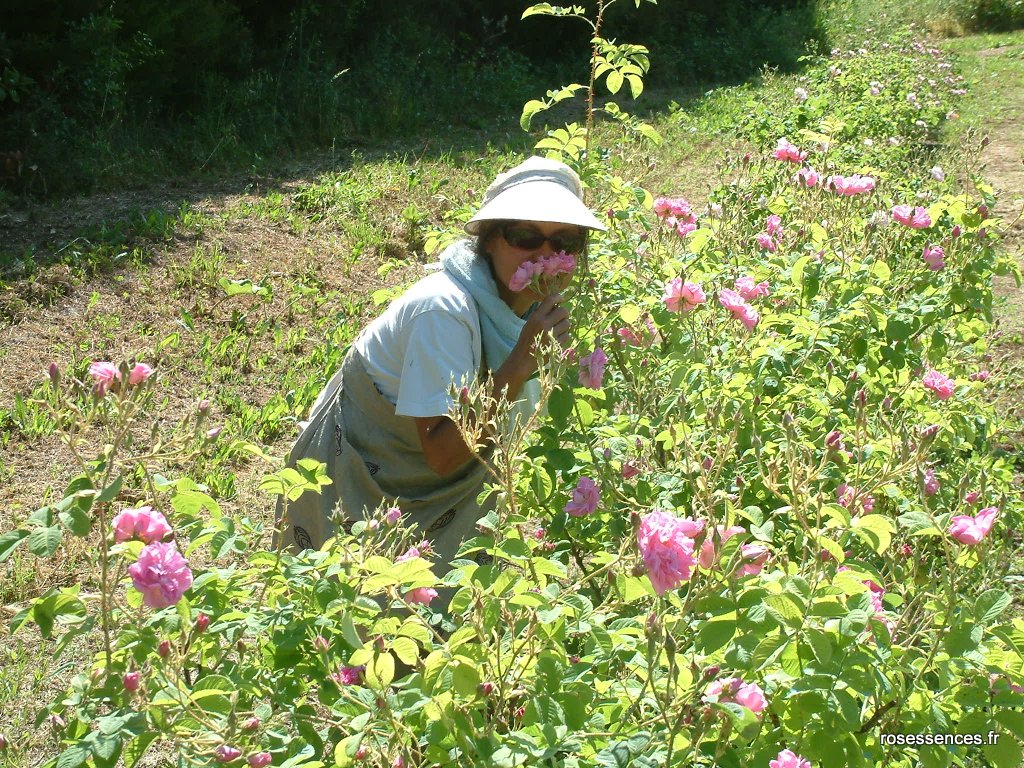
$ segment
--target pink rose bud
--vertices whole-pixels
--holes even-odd
[[[857,393],[856,398],[857,396],[857,401],[860,406],[864,406],[866,403],[866,393],[865,389],[861,388]]]
[[[908,558],[913,556],[913,550],[909,544],[903,544],[901,547],[901,553],[903,556]]]
[[[385,514],[385,521],[387,525],[392,526],[396,525],[400,520],[402,516],[402,512],[400,508],[396,507],[390,507]]]
[[[222,430],[221,425],[216,427],[212,428],[206,432],[206,438],[212,441],[218,437]]]
[[[962,231],[960,225],[955,225],[952,229],[951,234],[953,238],[960,238]]]
[[[170,643],[167,639],[160,641],[158,648],[158,655],[162,658],[166,658],[170,651]]]
[[[124,674],[122,681],[124,689],[130,692],[135,692],[139,687],[141,677],[139,671],[133,671]]]
[[[210,401],[208,399],[204,399],[199,402],[198,407],[198,411],[203,414],[205,414],[209,412],[211,405]]]
[[[215,758],[218,763],[229,763],[241,756],[241,750],[235,747],[227,745],[220,745],[215,751]]]
[[[199,613],[196,619],[195,624],[196,631],[199,633],[203,633],[208,628],[210,621],[209,617],[203,613]]]
[[[51,726],[56,729],[62,729],[66,727],[66,722],[60,715],[56,714],[51,714],[47,719]]]
[[[318,653],[326,653],[330,648],[329,642],[323,635],[317,635],[313,641],[313,648]]]
[[[711,457],[707,457],[703,460],[702,465],[705,471],[710,471],[713,467],[713,461]]]
[[[261,726],[261,721],[259,717],[253,716],[242,722],[241,729],[245,731],[252,731],[257,729]]]
[[[858,371],[854,370],[849,374],[848,379],[851,382],[857,381],[859,377]]]
[[[832,430],[827,436],[825,440],[825,446],[830,450],[834,450],[838,448],[842,445],[842,433],[838,430]]]
[[[272,763],[272,755],[268,752],[264,751],[250,755],[247,760],[248,764],[251,768],[264,768]]]
[[[525,715],[525,706],[520,706],[514,711],[514,716],[519,719],[523,718]]]
[[[713,665],[706,668],[703,673],[704,678],[711,678],[716,677],[719,673],[721,669],[719,665]]]
[[[605,448],[603,452],[604,459],[606,460],[610,460],[612,456],[612,452],[610,448]]]
[[[921,430],[921,435],[922,439],[926,439],[931,438],[938,434],[941,428],[939,424],[933,424],[926,427]]]
[[[489,696],[493,693],[494,689],[494,684],[488,681],[480,684],[480,694],[486,697]]]
[[[59,383],[60,377],[60,370],[56,363],[52,362],[48,369],[48,375],[51,381],[55,385]]]
[[[978,240],[984,240],[987,236],[987,229],[983,227],[978,230],[977,235]]]
[[[405,768],[405,762],[403,757],[399,754],[394,760],[392,764],[392,768]]]
[[[975,490],[970,492],[965,495],[964,499],[965,503],[969,504],[973,504],[977,502],[981,496],[980,492]]]
[[[379,521],[375,519],[370,519],[367,524],[367,529],[370,531],[376,531],[379,527]]]
[[[545,529],[541,527],[534,532],[534,536],[537,540],[541,540],[545,537],[546,533]]]

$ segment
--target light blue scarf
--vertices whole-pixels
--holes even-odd
[[[489,265],[484,258],[476,254],[472,241],[463,238],[447,248],[441,256],[440,261],[445,272],[474,299],[479,311],[483,354],[486,365],[491,372],[496,371],[507,359],[518,340],[526,321],[514,313],[500,296]],[[524,384],[515,410],[525,416],[531,412],[540,398],[539,382],[534,378]]]

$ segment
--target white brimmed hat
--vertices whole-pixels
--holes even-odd
[[[486,192],[481,209],[465,224],[465,231],[470,234],[478,234],[481,222],[499,220],[562,223],[604,231],[608,228],[598,220],[582,201],[583,193],[579,177],[570,167],[558,161],[534,156],[515,167],[497,176]]]

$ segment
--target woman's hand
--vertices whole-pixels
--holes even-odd
[[[566,300],[562,293],[553,293],[543,299],[530,316],[520,334],[514,353],[518,353],[531,362],[531,375],[540,362],[536,360],[537,342],[549,332],[564,350],[568,345],[570,340],[569,332],[571,325],[568,311],[560,305]]]

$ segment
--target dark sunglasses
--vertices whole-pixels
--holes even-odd
[[[560,234],[547,237],[535,229],[519,224],[511,223],[503,226],[501,232],[504,239],[512,247],[525,250],[535,250],[539,248],[546,242],[550,243],[553,251],[563,251],[570,254],[577,255],[583,252],[587,241],[587,235],[584,231],[573,234]]]

